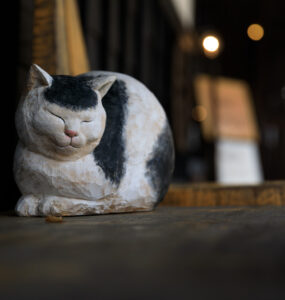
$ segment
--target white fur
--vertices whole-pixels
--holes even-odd
[[[104,172],[95,162],[93,155],[93,149],[99,144],[105,128],[106,114],[103,108],[100,95],[97,90],[99,98],[98,104],[95,109],[79,112],[74,112],[45,101],[42,96],[43,90],[47,87],[38,87],[30,90],[26,96],[20,103],[16,116],[16,125],[20,140],[15,154],[14,171],[16,181],[23,195],[18,202],[16,209],[17,213],[22,216],[49,215],[74,215],[151,210],[156,200],[156,195],[145,176],[145,162],[150,158],[153,146],[166,121],[165,113],[154,95],[141,83],[129,76],[117,73],[105,72],[89,72],[89,75],[105,74],[125,81],[128,88],[128,110],[125,128],[126,151],[127,155],[126,171],[118,188],[105,178]],[[78,136],[71,139],[64,134],[65,128],[78,132]]]

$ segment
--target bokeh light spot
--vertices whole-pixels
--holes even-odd
[[[258,41],[262,39],[264,35],[264,30],[262,26],[258,24],[252,24],[248,27],[247,31],[248,37],[253,40],[256,41]]]
[[[207,51],[212,53],[217,51],[219,48],[220,44],[218,38],[214,36],[206,36],[203,40],[203,48]]]

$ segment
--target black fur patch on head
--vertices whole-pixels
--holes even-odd
[[[56,75],[52,77],[53,81],[51,86],[45,90],[44,95],[46,100],[52,103],[54,103],[60,106],[66,107],[73,110],[82,110],[97,106],[98,101],[96,93],[93,91],[89,83],[92,77],[77,77],[62,75]]]
[[[167,121],[155,144],[151,157],[146,164],[146,176],[149,177],[152,187],[156,191],[157,195],[157,204],[162,201],[168,189],[171,179],[174,168],[174,148],[172,135],[171,130]]]
[[[95,160],[105,173],[106,178],[110,179],[114,183],[118,185],[125,173],[125,141],[123,136],[124,132],[124,127],[126,119],[128,97],[125,83],[121,80],[116,80],[105,96],[103,97],[102,102],[104,108],[106,112],[106,127],[102,138],[99,145],[93,151]]]

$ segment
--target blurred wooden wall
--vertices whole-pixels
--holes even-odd
[[[85,42],[82,30],[80,16],[78,6],[76,0],[22,0],[20,10],[20,20],[21,24],[20,43],[21,48],[20,55],[20,63],[25,72],[28,66],[32,63],[38,64],[50,74],[61,74],[74,75],[89,71],[89,62],[87,54]]]
[[[106,0],[20,0],[20,39],[19,80],[20,90],[23,85],[26,74],[31,63],[36,63],[52,74],[76,74],[85,72],[91,69],[111,70],[126,73],[137,78],[146,84],[155,94],[170,115],[171,84],[172,80],[171,75],[173,48],[178,26],[178,22],[175,18],[169,1],[135,0],[122,0],[118,1]]]
[[[177,20],[171,16],[171,12],[170,1],[136,0],[122,0],[118,1],[106,0],[83,0],[78,2],[80,7],[81,17],[91,69],[108,70],[116,71],[126,73],[139,79],[151,89],[161,102],[165,109],[170,115],[171,83],[172,79],[171,70],[173,47],[177,31]]]

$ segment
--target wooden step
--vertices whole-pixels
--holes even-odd
[[[258,206],[271,205],[278,206],[285,205],[285,181],[270,181],[255,185],[222,185],[214,183],[186,184],[172,184],[169,189],[164,199],[160,205],[169,206],[207,207],[210,206]]]

